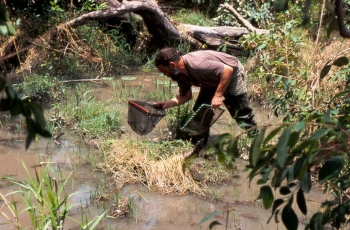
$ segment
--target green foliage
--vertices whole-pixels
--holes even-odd
[[[258,35],[254,33],[246,36],[239,42],[247,49],[255,50],[257,53],[258,61],[257,66],[251,76],[266,80],[266,84],[263,87],[264,99],[270,103],[275,115],[278,116],[282,113],[284,121],[296,121],[301,120],[317,111],[326,111],[331,102],[334,93],[328,88],[323,89],[315,86],[315,82],[318,78],[325,87],[331,87],[336,90],[339,85],[339,79],[346,79],[346,76],[349,71],[348,58],[343,56],[337,56],[327,61],[321,71],[310,65],[313,50],[310,49],[311,44],[307,41],[306,37],[301,34],[302,31],[297,29],[299,22],[295,21],[287,21],[282,28],[276,25],[271,29],[271,36]],[[332,66],[341,68],[338,73],[325,80]],[[315,74],[318,75],[316,80]]]
[[[29,227],[36,229],[51,229],[55,230],[64,228],[67,218],[73,219],[69,216],[71,209],[79,205],[69,203],[68,199],[75,195],[74,193],[68,195],[65,191],[66,186],[73,172],[66,178],[62,178],[62,174],[55,175],[56,173],[48,166],[40,165],[39,171],[35,167],[35,176],[31,175],[27,168],[23,162],[23,166],[28,175],[29,181],[17,182],[13,181],[14,184],[19,186],[19,190],[14,191],[2,197],[6,199],[6,203],[18,221],[19,215],[24,212],[28,214],[31,224],[30,226],[22,226],[19,222],[13,222],[13,224],[17,226],[18,229],[26,229]],[[105,216],[106,212],[91,220],[86,224],[81,223],[81,229],[86,229],[90,226],[92,230]],[[23,210],[19,212],[16,202],[9,201],[6,197],[14,194],[18,195],[19,199],[26,206]],[[72,219],[78,223],[80,221]]]
[[[96,3],[96,1],[92,0],[78,0],[78,2],[82,2],[82,7],[80,8],[78,12],[80,13],[87,12],[102,10],[106,9],[107,7],[107,2],[105,2],[101,4]]]
[[[55,101],[53,100],[57,98],[53,95],[54,91],[63,91],[64,87],[59,82],[56,78],[51,77],[48,75],[37,75],[36,74],[29,76],[25,77],[23,82],[22,83],[18,85],[19,92],[21,92],[22,93],[24,98],[31,98],[29,99],[33,101],[44,102],[50,102]]]
[[[310,192],[312,185],[312,178],[323,187],[325,192],[334,194],[323,202],[320,208],[323,212],[314,213],[305,229],[322,229],[324,225],[329,224],[336,229],[347,225],[347,215],[349,215],[349,199],[346,194],[350,186],[350,172],[348,164],[349,139],[350,101],[346,95],[350,92],[346,91],[333,97],[341,101],[336,111],[330,109],[324,114],[319,113],[308,116],[300,122],[281,125],[267,133],[265,126],[254,140],[250,148],[249,165],[245,166],[249,172],[249,178],[250,184],[254,177],[261,176],[257,183],[262,186],[258,198],[263,200],[263,204],[266,209],[272,208],[271,219],[273,216],[277,224],[279,214],[281,214],[282,221],[287,229],[298,229],[298,218],[292,205],[294,201],[302,214],[307,215],[307,206],[304,194]],[[236,143],[239,136],[223,135],[215,147],[216,154],[224,156],[226,162],[234,161],[238,154],[229,147]],[[278,198],[274,197],[272,189],[279,191]],[[317,174],[313,171],[317,168]]]
[[[262,2],[251,0],[245,1],[247,0],[238,0],[234,2],[225,0],[225,3],[227,3],[234,7],[235,9],[242,17],[250,22],[258,28],[266,28],[276,19],[273,13],[272,8],[271,2],[267,1],[268,2]],[[241,25],[231,13],[219,7],[217,10],[217,15],[214,19],[215,22],[220,25],[233,26],[237,26],[241,27]]]
[[[16,31],[13,26],[10,22],[10,19],[9,14],[4,5],[0,4],[0,36],[6,36],[11,35],[9,36],[14,36],[16,35]]]
[[[68,101],[61,110],[63,110],[61,113],[63,117],[67,120],[67,123],[73,124],[77,130],[78,135],[83,136],[88,139],[118,136],[122,133],[122,125],[120,117],[121,115],[120,111],[111,106],[109,102],[103,103],[95,103],[95,97],[90,95],[91,91],[86,86],[82,84],[78,84],[75,89],[74,96],[69,97]]]
[[[180,23],[187,24],[202,26],[215,26],[215,23],[203,14],[199,12],[194,12],[190,10],[184,9],[180,9],[176,14],[172,16],[172,20],[179,21]]]
[[[27,130],[28,132],[25,145],[27,149],[35,138],[37,134],[44,137],[51,137],[51,133],[46,129],[46,123],[44,115],[42,108],[38,105],[28,100],[24,100],[16,93],[11,84],[7,78],[2,76],[0,79],[0,91],[5,91],[7,98],[1,98],[0,103],[0,111],[2,112],[9,111],[13,117],[14,116],[22,115],[26,118]]]

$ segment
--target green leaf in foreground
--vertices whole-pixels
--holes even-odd
[[[301,188],[300,188],[297,193],[297,204],[301,212],[305,215],[307,215],[307,210],[306,201],[304,195],[304,194]]]
[[[270,208],[274,200],[274,196],[271,187],[266,185],[267,186],[262,186],[260,189],[260,193],[257,199],[263,199],[263,205],[265,209],[266,209]]]
[[[326,65],[326,67],[325,65],[321,71],[320,75],[320,79],[323,79],[329,72],[331,68],[331,65]]]
[[[333,62],[332,66],[333,65],[334,65],[338,67],[339,67],[349,64],[349,59],[347,57],[343,56],[338,58]]]
[[[214,226],[219,225],[223,225],[221,223],[217,221],[214,221],[210,223],[209,228],[210,229],[212,229]]]
[[[343,167],[345,161],[344,156],[340,155],[339,156],[335,156],[325,162],[325,163],[322,167],[319,173],[319,183],[321,184],[328,180],[332,179],[337,176]]]
[[[296,214],[292,208],[291,206],[292,202],[292,198],[288,203],[283,209],[281,214],[282,218],[282,221],[285,226],[288,230],[297,230],[298,228],[298,222],[299,222]]]
[[[287,147],[290,137],[291,131],[291,127],[288,127],[283,133],[280,138],[278,142],[277,149],[277,160],[278,164],[281,168],[284,167],[287,155],[288,155],[289,148]]]
[[[216,210],[217,211],[215,211],[211,213],[200,221],[198,224],[199,225],[200,225],[208,220],[212,218],[220,212]]]
[[[264,137],[264,134],[266,130],[266,127],[264,127],[260,132],[256,138],[255,136],[255,138],[252,145],[250,149],[249,162],[251,165],[255,167],[261,155],[261,150],[260,152],[261,145],[263,141]]]

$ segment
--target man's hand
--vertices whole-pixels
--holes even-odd
[[[221,96],[214,95],[214,96],[212,100],[211,104],[213,108],[218,108],[222,105],[223,101],[223,97]]]
[[[168,102],[170,101],[165,101],[167,102],[155,102],[153,105],[154,108],[162,109],[166,109],[172,107],[171,103]]]

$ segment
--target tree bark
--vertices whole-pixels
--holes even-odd
[[[96,0],[100,3],[107,2],[107,9],[105,10],[91,12],[80,16],[70,21],[63,24],[64,27],[71,28],[76,28],[85,24],[91,21],[111,19],[126,20],[133,14],[140,16],[148,31],[156,43],[156,48],[161,48],[166,44],[181,41],[188,42],[195,49],[200,49],[204,47],[211,49],[217,49],[221,47],[225,47],[227,52],[230,52],[236,55],[240,55],[242,51],[237,42],[240,37],[253,31],[260,33],[268,33],[268,31],[256,29],[240,16],[233,8],[226,4],[222,6],[231,11],[238,20],[247,28],[229,27],[208,27],[189,25],[186,24],[175,26],[157,4],[155,0],[136,0],[132,1],[102,0]],[[12,53],[14,48],[4,46],[0,58],[3,61],[13,56]],[[53,29],[51,35],[52,38],[56,37],[56,32],[60,30]],[[20,49],[27,50],[27,46],[21,46]],[[62,28],[62,25],[59,25],[55,28]],[[8,43],[9,46],[14,43]]]
[[[222,46],[226,46],[227,49],[237,55],[243,50],[238,46],[237,42],[240,37],[253,31],[257,32],[259,34],[267,34],[269,30],[261,30],[253,27],[249,22],[245,20],[231,7],[227,4],[222,5],[224,8],[230,10],[240,23],[241,22],[246,28],[232,27],[207,27],[182,24],[175,27],[165,14],[159,7],[154,0],[140,1],[124,1],[118,5],[112,3],[115,7],[102,11],[97,11],[85,14],[65,24],[67,26],[74,28],[82,25],[92,20],[99,20],[122,16],[123,15],[133,13],[139,15],[143,20],[150,34],[161,42],[181,40],[186,41],[196,48],[199,49],[205,45],[209,48],[216,49]],[[113,0],[109,0],[110,3]]]

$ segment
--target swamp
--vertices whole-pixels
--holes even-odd
[[[263,229],[348,229],[350,211],[349,130],[350,112],[349,108],[350,46],[349,1],[293,1],[277,0],[268,2],[255,0],[239,1],[181,0],[177,1],[55,0],[50,2],[41,0],[0,0],[0,91],[0,230],[29,229],[230,229],[238,230]],[[130,100],[151,103],[168,100],[178,94],[178,85],[154,66],[155,54],[164,47],[172,47],[184,53],[207,49],[220,51],[237,57],[244,64],[248,94],[260,132],[251,139],[247,134],[249,130],[234,120],[223,105],[223,115],[211,126],[209,140],[204,146],[181,134],[181,129],[193,114],[193,107],[200,88],[192,86],[193,99],[183,105],[166,109],[166,114],[148,135],[138,135],[128,124]]]

